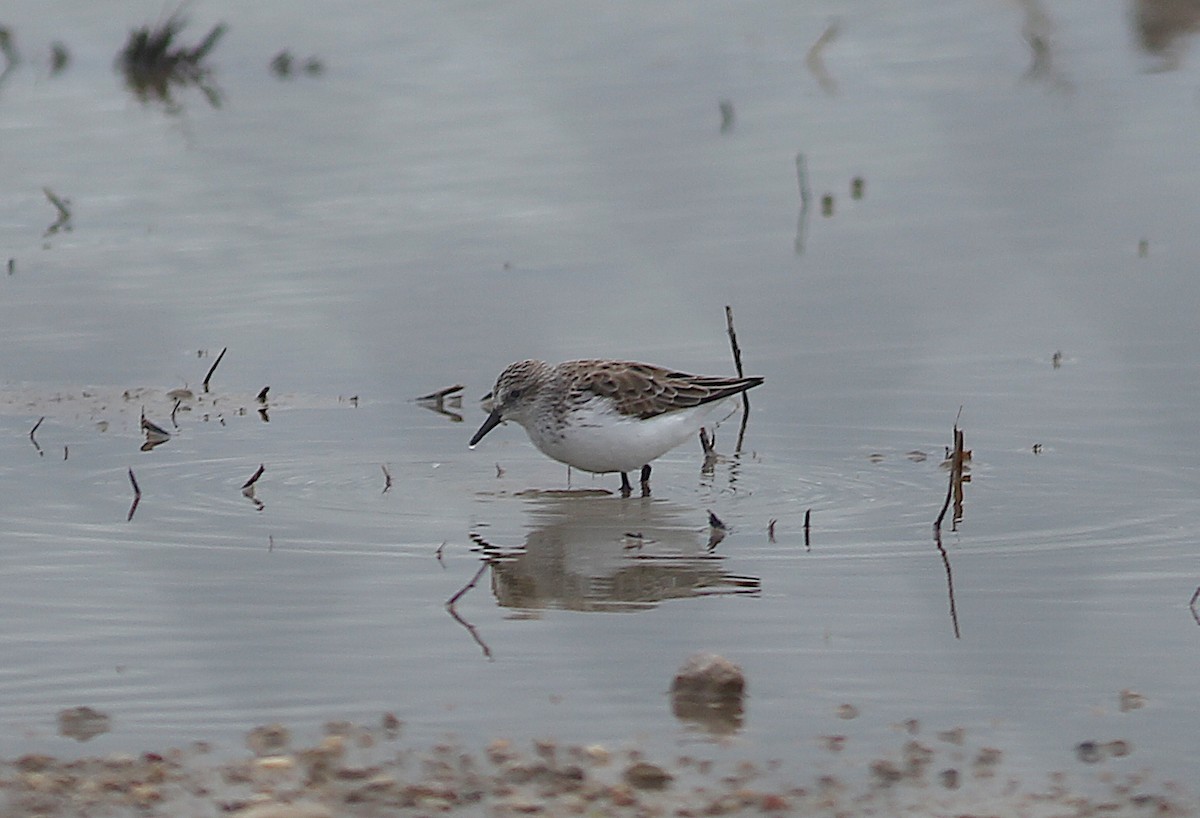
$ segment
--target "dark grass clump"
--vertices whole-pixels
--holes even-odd
[[[131,31],[125,46],[118,55],[117,63],[124,76],[127,87],[143,102],[163,102],[169,110],[179,110],[172,93],[174,87],[184,88],[194,86],[200,89],[213,107],[220,107],[220,94],[211,81],[211,68],[204,62],[228,27],[220,22],[196,45],[190,47],[177,42],[188,21],[177,14],[173,14],[156,27],[146,26]]]

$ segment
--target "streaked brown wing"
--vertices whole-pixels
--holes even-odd
[[[623,413],[644,419],[675,410],[687,408],[722,399],[737,394],[762,383],[762,378],[729,378],[709,376],[698,376],[638,362],[593,361],[583,368],[574,385],[577,389],[612,399]]]

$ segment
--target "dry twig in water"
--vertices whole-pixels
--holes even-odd
[[[726,304],[725,309],[727,332],[729,337],[736,370],[739,378],[744,377],[743,367],[741,357],[741,352],[734,327],[732,307]],[[735,453],[741,453],[750,407],[748,399],[747,390],[742,390],[741,395],[743,407],[743,413],[740,425],[739,432],[735,448]]]
[[[447,417],[453,422],[461,422],[463,418],[462,414],[452,411],[449,407],[456,408],[461,407],[461,397],[458,393],[465,389],[460,383],[419,397],[415,399],[418,404]]]
[[[386,465],[380,465],[385,478],[385,485],[381,493],[386,493],[392,488],[392,477]]]
[[[265,466],[262,463],[250,478],[243,484],[242,488],[243,490],[251,488],[255,484],[265,471]]]
[[[220,363],[227,351],[227,347],[225,347],[217,357],[213,364],[208,371],[203,381],[204,392],[208,394],[210,380],[217,367]]]
[[[31,429],[28,435],[32,444],[35,448],[40,456],[44,456],[44,452],[38,443],[35,438],[35,434],[38,429],[44,420],[46,416],[41,416]]]
[[[488,562],[484,560],[476,573],[467,584],[452,596],[445,604],[445,608],[452,618],[466,629],[483,652],[484,656],[489,660],[493,659],[491,649],[482,639],[474,626],[459,615],[456,609],[456,604],[469,590],[475,586],[489,566]]]
[[[800,204],[794,248],[796,255],[802,255],[805,248],[808,215],[811,201],[811,192],[808,182],[805,155],[800,151],[795,159],[800,200]]]
[[[823,49],[838,36],[839,30],[838,22],[836,20],[829,23],[827,27],[810,48],[806,56],[806,65],[817,81],[822,90],[828,95],[834,95],[837,91],[837,84],[830,75],[824,64],[823,57]]]
[[[47,199],[57,210],[58,216],[55,222],[51,224],[43,234],[44,237],[48,237],[62,230],[71,230],[70,220],[72,215],[69,209],[69,200],[62,199],[55,194],[47,187],[43,187],[43,192]]]
[[[134,491],[134,498],[127,515],[127,522],[130,522],[140,502],[141,495],[141,491],[131,467],[128,471],[128,475]]]
[[[934,524],[935,531],[939,531],[953,496],[955,503],[955,513],[952,519],[952,524],[956,524],[962,518],[963,486],[964,479],[963,466],[966,455],[964,448],[964,435],[958,424],[958,420],[961,416],[961,406],[953,428],[954,450],[949,456],[950,472],[949,482],[946,497],[942,508]]]

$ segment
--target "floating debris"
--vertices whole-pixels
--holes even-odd
[[[59,731],[59,735],[83,742],[110,731],[110,716],[86,706],[80,706],[60,711],[57,716]]]
[[[824,64],[823,53],[826,46],[837,38],[840,28],[839,24],[836,20],[830,22],[822,33],[810,48],[807,53],[805,62],[807,67],[814,77],[824,93],[831,96],[836,94],[838,89],[836,82],[829,73]]]
[[[50,76],[55,76],[63,72],[68,66],[71,61],[71,55],[66,45],[60,41],[56,41],[51,44]]]
[[[1131,712],[1129,711],[1140,709],[1146,705],[1147,701],[1145,696],[1131,689],[1122,689],[1119,694],[1119,708],[1120,712]],[[1195,603],[1196,597],[1200,595],[1200,589],[1197,589],[1197,593],[1193,597],[1193,606]]]
[[[832,217],[834,213],[834,197],[832,193],[827,193],[822,197],[821,204],[822,215],[827,218]]]
[[[46,417],[42,415],[29,431],[28,435],[39,456],[44,456],[44,452],[38,443],[35,437],[36,432]]]
[[[851,720],[857,718],[859,714],[859,709],[852,704],[844,703],[835,708],[835,715],[839,718],[845,720]]]
[[[258,511],[262,511],[266,505],[255,496],[255,485],[265,470],[265,466],[261,464],[254,473],[243,485],[241,490],[244,497],[250,500],[256,507]]]
[[[58,214],[56,221],[51,224],[43,234],[44,239],[61,231],[69,232],[72,228],[70,222],[72,215],[69,208],[70,200],[59,197],[47,187],[43,187],[43,192],[48,201],[54,206]]]
[[[212,107],[220,107],[220,94],[210,80],[211,69],[203,62],[227,29],[225,23],[219,23],[194,47],[178,45],[176,39],[186,25],[186,20],[178,14],[173,14],[156,28],[145,26],[131,31],[125,46],[118,55],[118,65],[124,76],[127,86],[142,103],[156,101],[164,103],[170,113],[181,110],[172,95],[172,86],[186,87],[194,85],[202,91]]]
[[[392,480],[392,476],[386,465],[380,465],[385,478],[385,484],[382,493],[386,493],[391,489],[393,481]]]
[[[296,58],[285,48],[273,57],[269,64],[270,70],[278,77],[282,79],[291,78],[296,72],[295,64]],[[300,70],[311,76],[318,76],[324,72],[325,68],[324,63],[319,57],[311,56],[303,61],[300,66]]]
[[[719,109],[721,117],[720,133],[728,133],[733,129],[736,119],[733,103],[727,99],[723,99],[719,101]]]
[[[857,176],[852,179],[850,187],[850,195],[853,200],[860,200],[863,198],[865,189],[865,181],[862,176]]]

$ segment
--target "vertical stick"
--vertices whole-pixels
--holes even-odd
[[[209,382],[217,367],[220,363],[228,348],[224,347],[204,378],[203,383],[204,392],[209,393]]]
[[[739,377],[744,377],[740,348],[738,344],[733,321],[732,307],[726,304],[725,309],[727,331],[731,345],[736,370]],[[747,392],[743,390],[741,394],[743,406],[743,414],[734,453],[741,453],[750,407]]]

